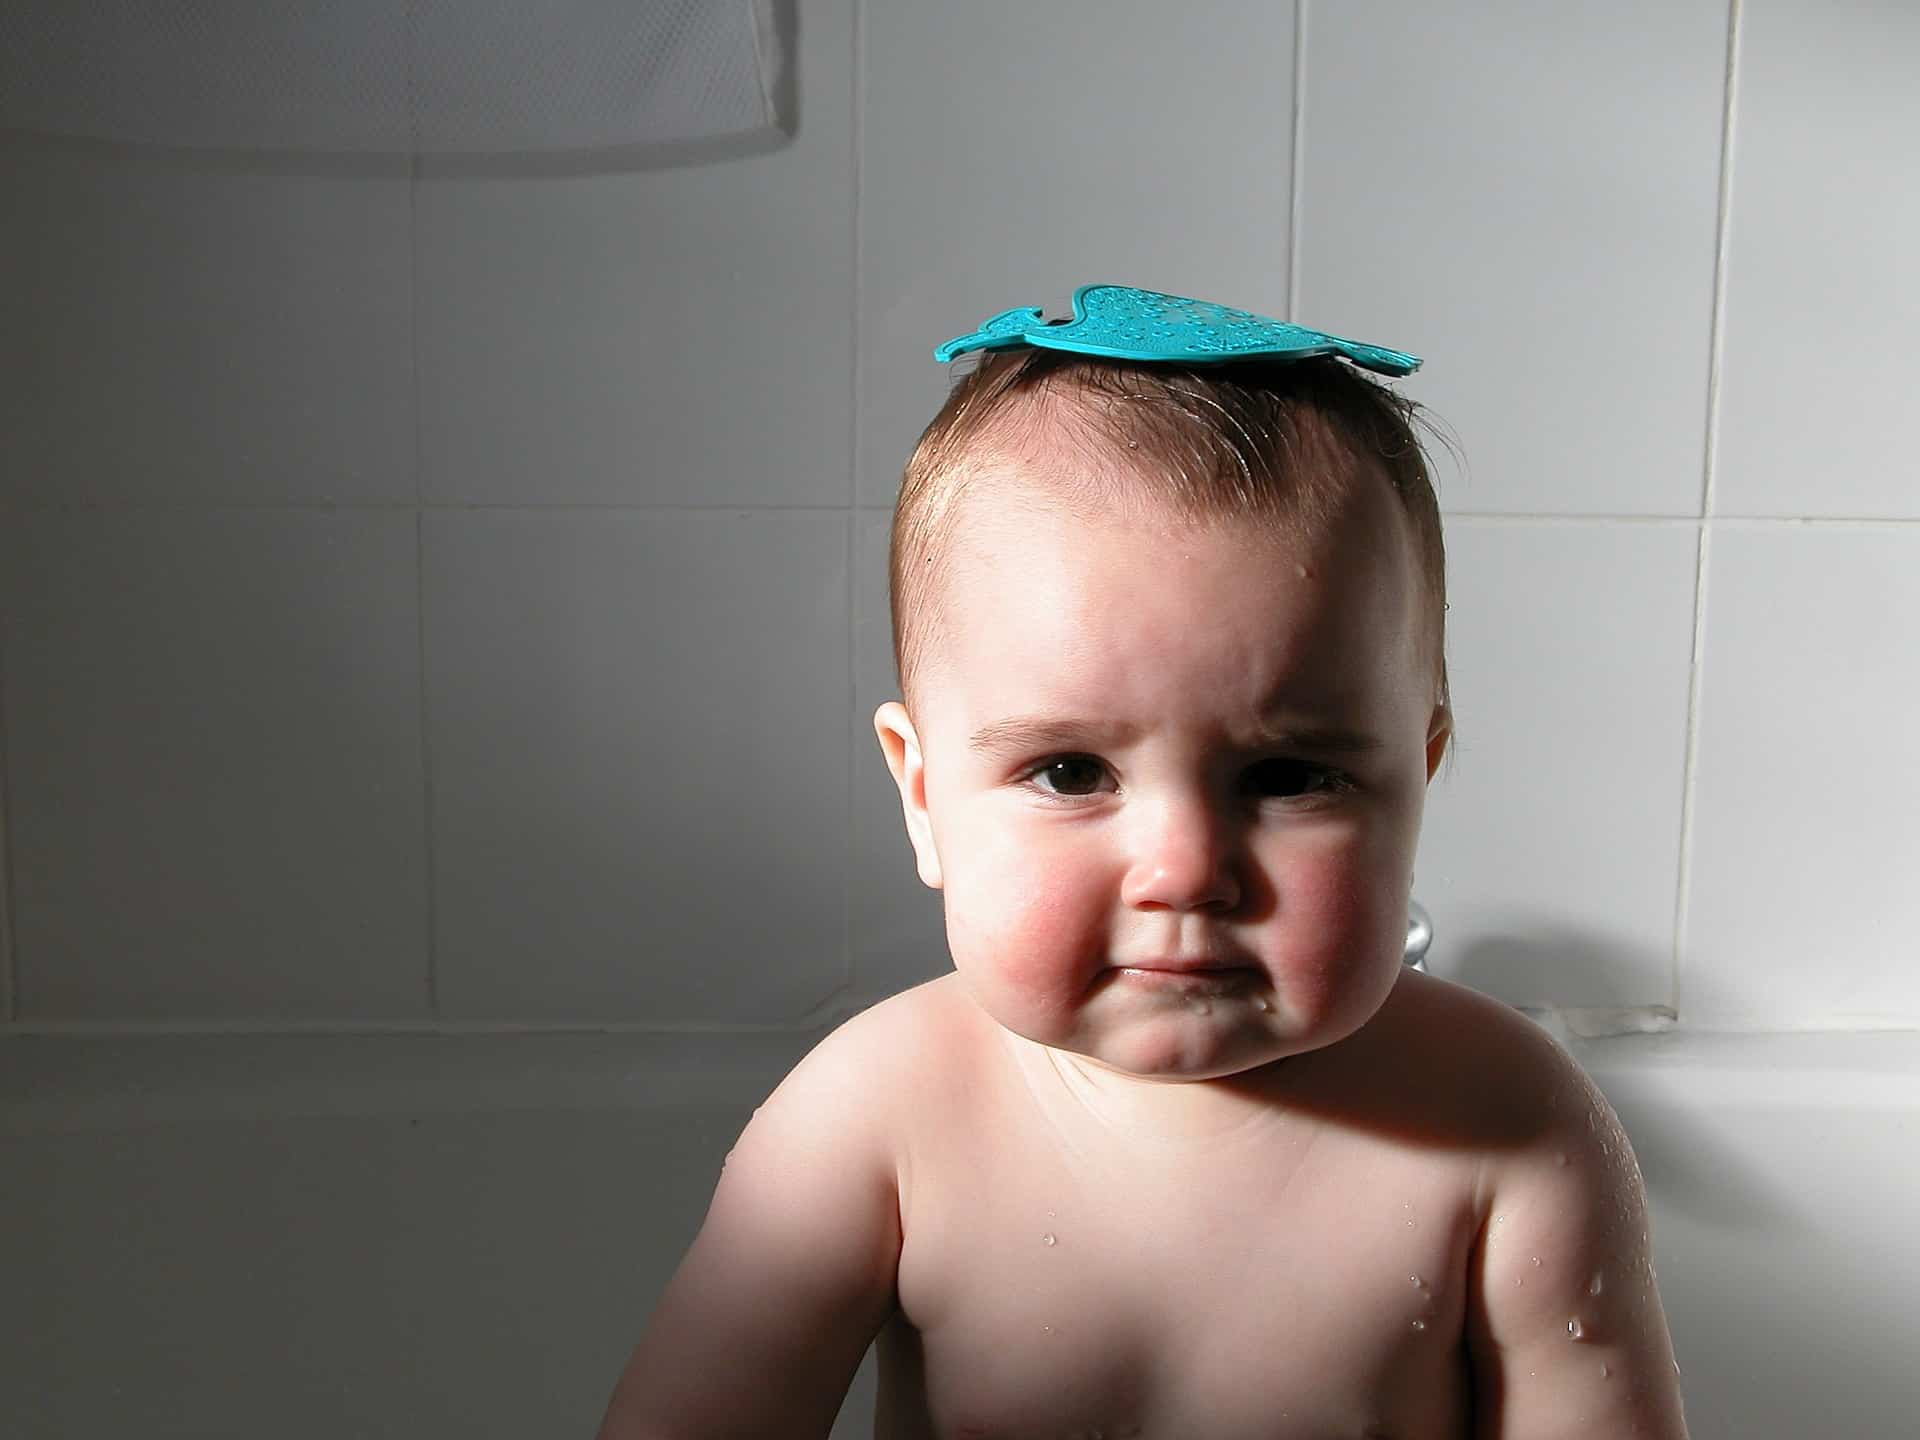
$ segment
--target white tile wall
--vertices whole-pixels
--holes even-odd
[[[1603,6],[1427,5],[1398,0],[1312,5],[1308,13],[1298,312],[1301,322],[1421,354],[1427,365],[1408,385],[1459,433],[1470,471],[1442,478],[1442,505],[1454,511],[1560,514],[1697,515],[1701,490],[1727,24],[1727,0],[1649,0]]]
[[[1690,525],[1488,521],[1456,516],[1449,519],[1449,673],[1459,747],[1433,780],[1415,873],[1415,894],[1432,915],[1435,935],[1428,968],[1514,1002],[1611,1007],[1672,1004],[1672,935],[1681,827],[1696,547]]]
[[[806,7],[799,71],[805,115],[790,147],[721,163],[610,177],[433,181],[418,191],[421,486],[432,504],[521,504],[846,506],[850,497],[853,288],[853,98],[850,0]]]
[[[1920,708],[1920,526],[1756,526],[1716,525],[1710,548],[1690,897],[1681,984],[1683,1015],[1722,1028],[1920,1027],[1920,886],[1920,755],[1911,738]]]
[[[14,511],[0,529],[0,640],[5,657],[4,715],[18,1017],[26,1021],[91,1018],[344,1020],[421,1018],[428,1014],[415,516],[395,509],[291,510],[196,507]]]
[[[425,585],[440,1013],[455,1019],[796,1024],[845,986],[847,614],[846,516],[843,511],[435,510],[426,516]]]
[[[1910,359],[1920,327],[1920,160],[1911,141],[1920,131],[1920,6],[1745,0],[1733,156],[1716,513],[1734,515],[1920,518],[1920,451],[1913,442],[1914,398]]]
[[[0,434],[5,434],[0,500],[378,504],[414,500],[410,339],[409,198],[403,162],[396,176],[286,176],[133,165],[81,151],[34,146],[0,142],[0,273],[6,320],[0,331]]]

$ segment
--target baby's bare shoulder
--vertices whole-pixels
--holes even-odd
[[[853,1091],[865,1098],[863,1107],[878,1115],[909,1116],[917,1112],[945,1086],[964,1091],[979,1048],[977,1016],[956,987],[958,976],[949,974],[890,996],[849,1018],[819,1042],[793,1073],[812,1070],[834,1079],[821,1090],[842,1097]]]
[[[1571,1122],[1584,1125],[1584,1112],[1602,1100],[1572,1057],[1543,1029],[1507,1004],[1443,978],[1407,971],[1380,1013],[1365,1029],[1365,1051],[1356,1058],[1369,1074],[1392,1076],[1390,1102],[1429,1139],[1445,1137],[1482,1154],[1499,1155],[1551,1146],[1556,1131]]]
[[[1469,1270],[1465,1332],[1474,1375],[1476,1434],[1492,1436],[1637,1433],[1684,1439],[1669,1333],[1653,1287],[1644,1184],[1629,1140],[1602,1092],[1551,1034],[1505,1004],[1434,977],[1422,976],[1408,991],[1388,1031],[1419,1058],[1418,1072],[1432,1080],[1438,1106],[1477,1156],[1474,1207],[1478,1222]]]

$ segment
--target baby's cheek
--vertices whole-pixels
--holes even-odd
[[[1294,852],[1277,875],[1278,909],[1274,919],[1274,961],[1308,986],[1334,984],[1342,971],[1376,957],[1386,949],[1404,949],[1405,897],[1363,835],[1335,836],[1311,849]]]
[[[988,864],[972,870],[965,894],[949,894],[948,929],[956,963],[976,987],[990,988],[1009,1001],[1042,1016],[1065,1009],[1092,931],[1069,895],[1048,879],[1048,867],[1025,862],[1001,867]]]

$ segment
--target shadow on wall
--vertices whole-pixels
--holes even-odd
[[[1653,1003],[1645,993],[1628,993],[1633,977],[1667,973],[1670,957],[1624,944],[1618,939],[1544,920],[1526,925],[1524,934],[1474,934],[1450,946],[1446,974],[1466,986],[1516,1005],[1554,1004],[1557,989],[1563,999],[1568,975],[1593,976],[1595,984],[1587,993],[1605,994],[1604,1003],[1623,1007]]]

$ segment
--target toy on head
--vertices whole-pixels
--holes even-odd
[[[994,315],[974,331],[936,346],[933,357],[944,364],[967,352],[1030,345],[1116,359],[1207,364],[1262,357],[1302,359],[1323,355],[1339,355],[1360,367],[1391,376],[1405,376],[1419,368],[1421,360],[1409,354],[1354,341],[1210,302],[1123,286],[1087,284],[1074,291],[1072,320],[1047,322],[1040,307],[1019,307]]]

